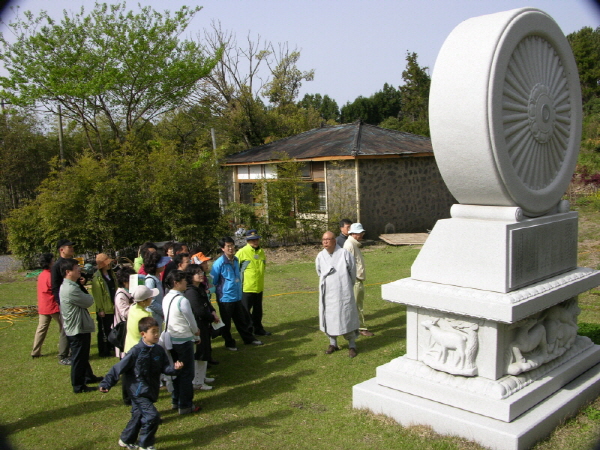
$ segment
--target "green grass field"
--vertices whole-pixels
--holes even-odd
[[[357,340],[359,356],[349,360],[344,340],[339,340],[343,350],[331,355],[323,354],[329,342],[318,328],[317,280],[313,259],[319,249],[268,266],[265,293],[265,328],[275,334],[264,338],[266,345],[259,347],[240,346],[240,352],[230,352],[224,348],[222,339],[213,340],[214,357],[222,363],[209,371],[216,379],[213,391],[196,392],[196,399],[204,408],[198,415],[180,416],[170,409],[170,396],[163,390],[157,405],[164,421],[157,434],[157,449],[235,448],[256,449],[478,449],[482,447],[462,439],[439,436],[424,426],[404,428],[388,418],[352,409],[352,386],[375,376],[375,368],[405,353],[405,307],[381,300],[380,284],[409,276],[411,263],[419,252],[417,248],[376,245],[365,248],[367,275],[365,307],[367,322],[376,336]],[[129,418],[129,409],[122,404],[119,387],[108,393],[72,394],[69,380],[69,367],[57,365],[57,330],[53,325],[43,349],[47,357],[31,360],[30,351],[38,317],[10,319],[4,316],[0,322],[0,351],[4,356],[0,369],[2,392],[0,399],[0,424],[5,426],[12,444],[18,449],[116,449],[120,432]],[[557,429],[549,439],[537,445],[535,449],[587,449],[599,433],[600,401],[595,402]],[[0,307],[35,304],[35,281],[22,281],[20,274],[15,281],[0,278]],[[582,296],[581,322],[586,324],[586,334],[598,333],[599,313],[597,291]],[[117,359],[99,359],[93,343],[91,364],[97,375],[104,375]]]

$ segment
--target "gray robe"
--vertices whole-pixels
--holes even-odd
[[[331,336],[339,336],[357,330],[359,326],[358,313],[353,288],[356,275],[356,269],[354,257],[347,251],[337,246],[331,256],[324,248],[318,255],[316,259],[316,271],[320,278],[319,289],[319,316],[320,330]]]

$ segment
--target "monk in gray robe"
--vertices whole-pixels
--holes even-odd
[[[358,335],[359,321],[353,286],[356,276],[355,259],[349,252],[338,246],[334,234],[326,231],[322,239],[323,249],[316,258],[316,271],[320,278],[319,289],[319,313],[320,329],[329,336],[330,344],[325,353],[330,354],[339,349],[337,342],[337,336],[343,336],[349,342],[349,356],[353,359],[357,354],[355,340]]]

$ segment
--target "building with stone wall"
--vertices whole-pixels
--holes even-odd
[[[449,217],[450,207],[455,201],[443,182],[435,161],[430,139],[425,137],[369,125],[359,122],[318,128],[229,156],[226,161],[228,184],[226,191],[228,202],[253,203],[252,190],[256,182],[277,178],[277,166],[283,154],[295,161],[304,162],[301,181],[311,184],[313,190],[319,198],[319,210],[311,213],[321,215],[324,222],[346,218],[362,223],[371,239],[385,233],[422,232],[432,228],[438,219]]]

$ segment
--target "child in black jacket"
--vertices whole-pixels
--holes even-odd
[[[121,434],[118,444],[122,447],[130,449],[138,448],[136,444],[139,435],[139,450],[154,450],[155,435],[161,420],[160,416],[153,403],[157,401],[160,387],[160,374],[176,375],[183,366],[182,362],[177,361],[171,366],[165,350],[157,344],[159,339],[158,323],[151,317],[145,317],[140,320],[138,325],[142,338],[138,344],[129,350],[122,360],[113,366],[100,385],[100,391],[106,393],[119,381],[119,375],[123,374],[124,387],[128,392],[132,402],[131,419]]]

